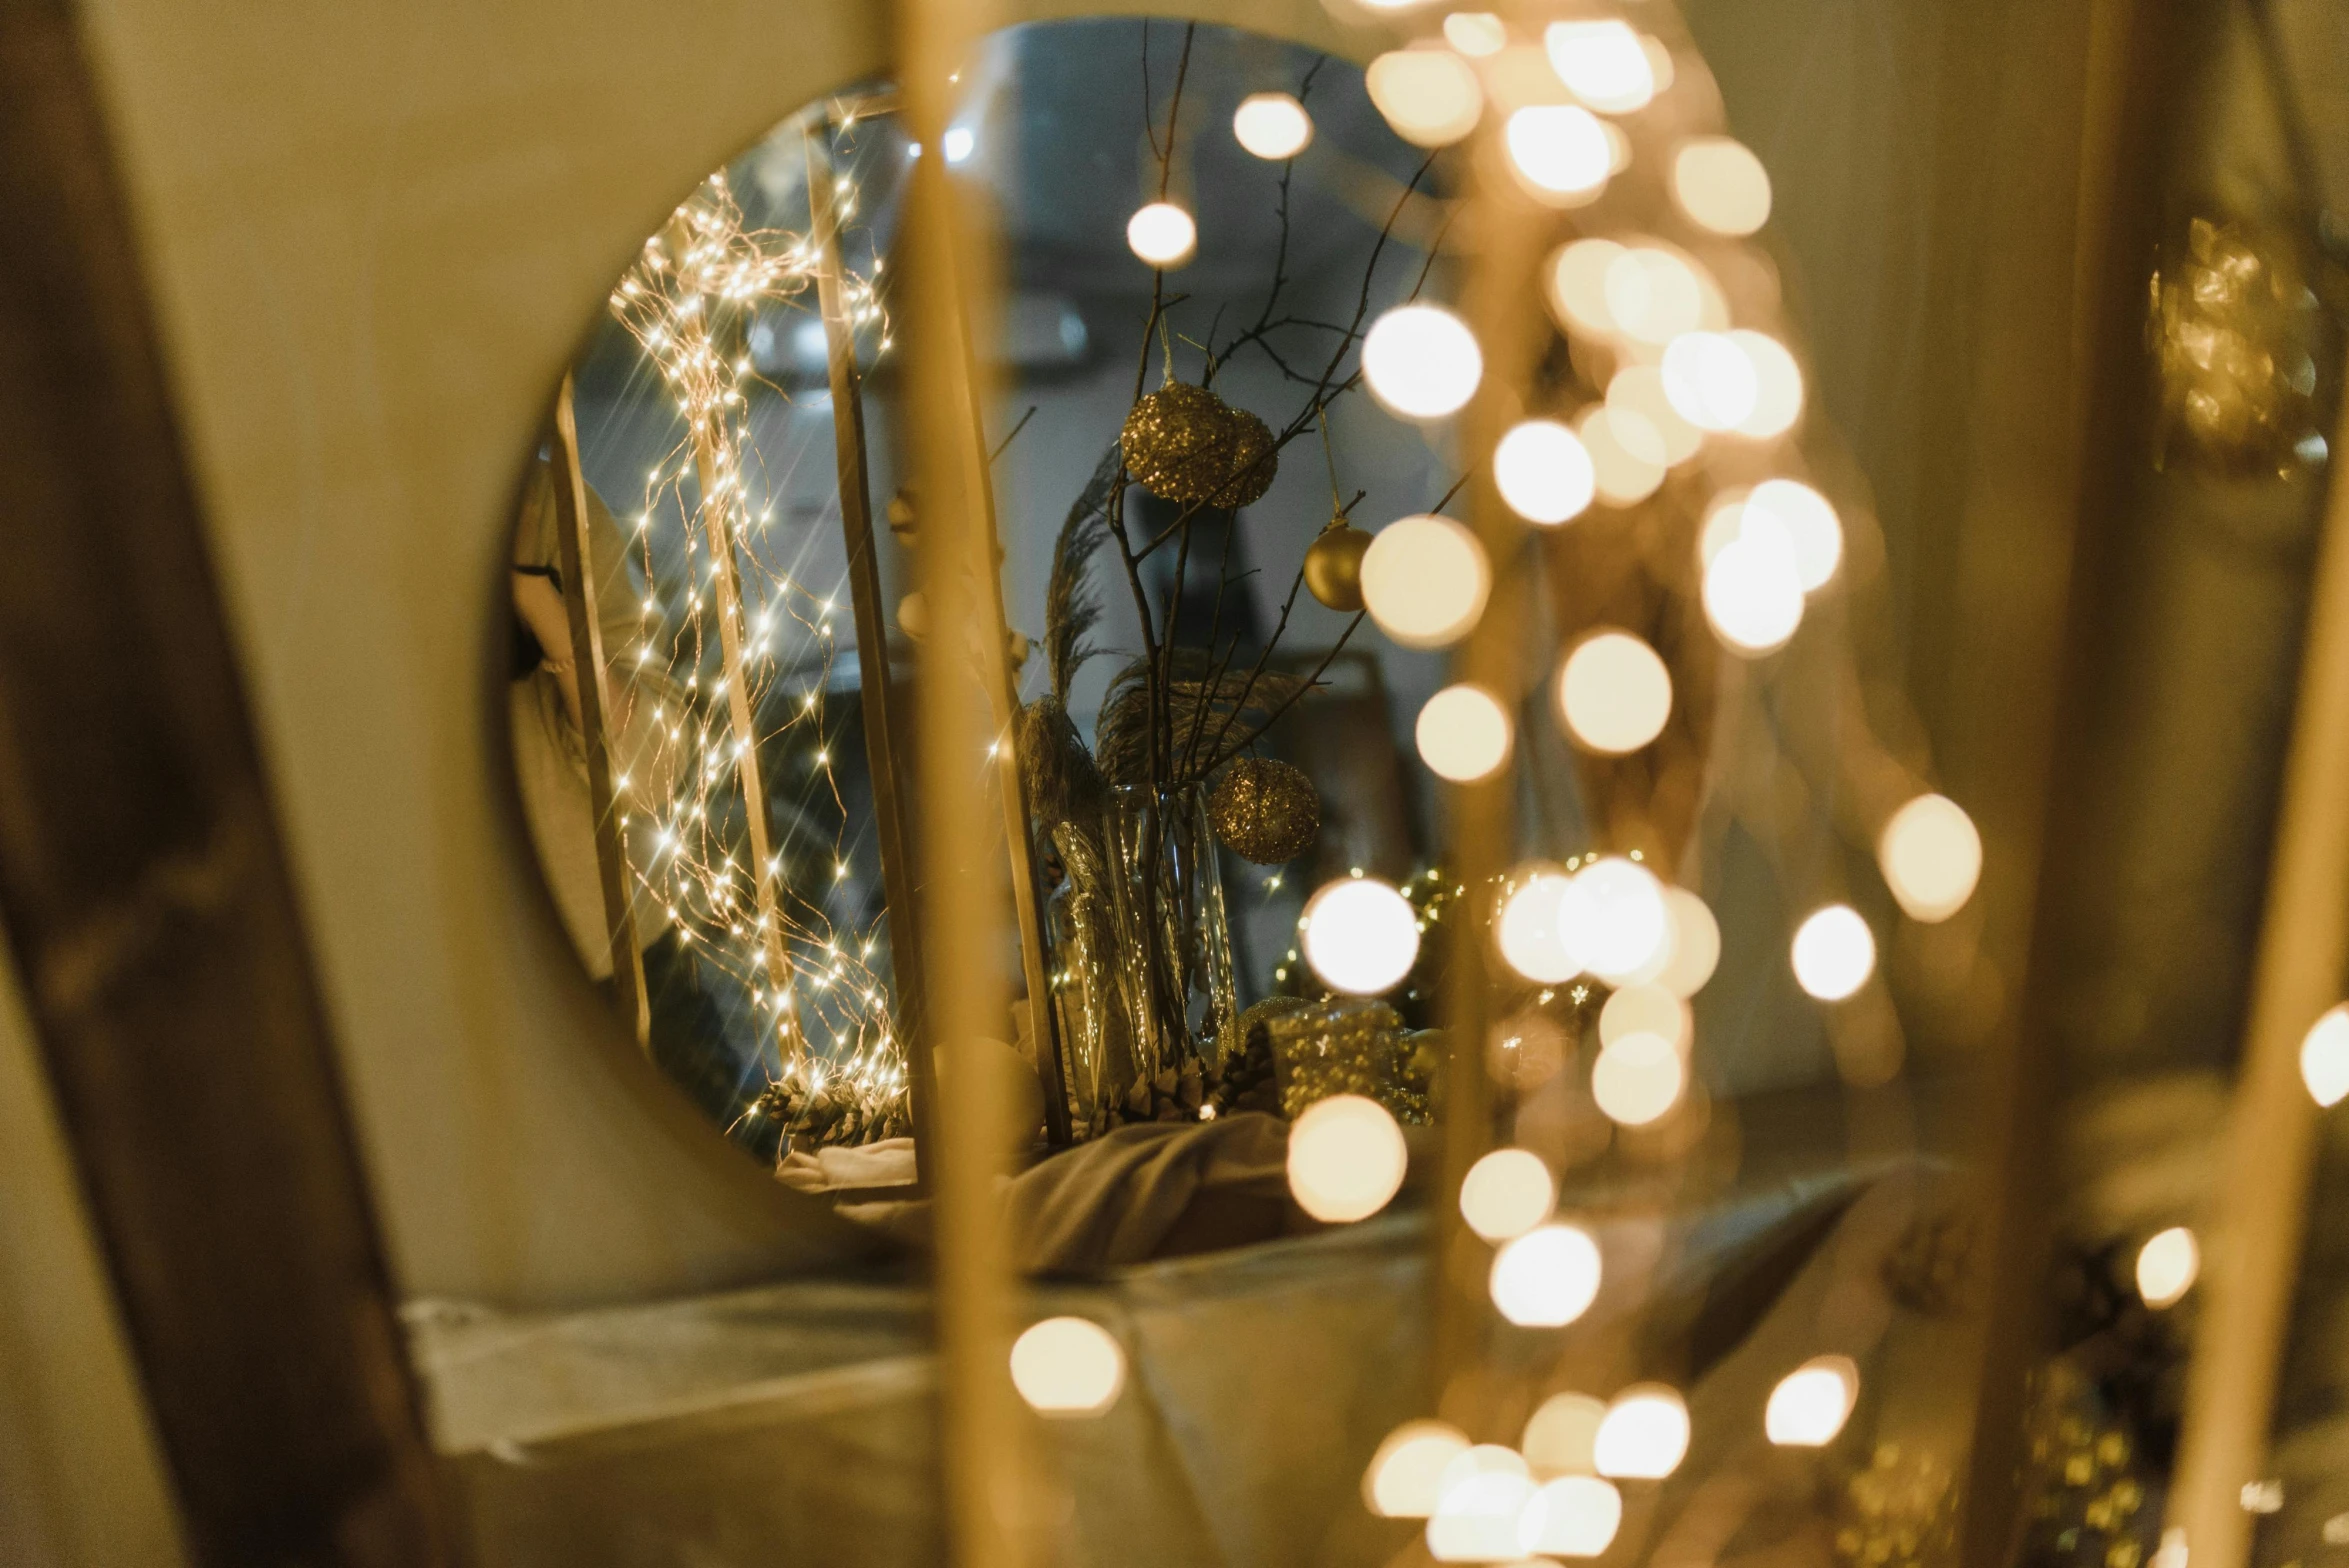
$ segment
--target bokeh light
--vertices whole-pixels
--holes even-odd
[[[1680,1052],[1670,1040],[1653,1033],[1631,1032],[1603,1047],[1593,1067],[1592,1096],[1601,1111],[1617,1123],[1629,1126],[1647,1125],[1663,1117],[1678,1103],[1686,1083],[1686,1068]]]
[[[1148,204],[1136,211],[1129,221],[1126,232],[1129,246],[1137,257],[1156,268],[1179,267],[1195,255],[1197,236],[1195,222],[1188,212],[1173,203],[1161,201]]]
[[[1729,137],[1701,137],[1684,142],[1674,154],[1671,169],[1671,191],[1680,208],[1695,224],[1714,233],[1735,237],[1750,235],[1762,227],[1771,212],[1772,194],[1768,172],[1749,148]]]
[[[1444,19],[1442,30],[1446,41],[1462,55],[1477,58],[1498,54],[1507,44],[1506,28],[1500,16],[1491,12],[1463,12],[1453,12]]]
[[[2170,1227],[2149,1238],[2139,1250],[2135,1264],[2135,1276],[2140,1295],[2149,1307],[2160,1309],[2174,1304],[2190,1290],[2200,1273],[2200,1248],[2192,1231],[2184,1227]]]
[[[1538,193],[1553,198],[1589,198],[1604,187],[1613,171],[1615,152],[1606,127],[1587,110],[1570,105],[1536,104],[1517,109],[1506,121],[1504,140],[1512,168]]]
[[[2349,1004],[2337,1005],[2323,1014],[2305,1035],[2300,1052],[2300,1068],[2306,1088],[2319,1106],[2329,1108],[2349,1095]]]
[[[1731,431],[1752,415],[1760,391],[1754,363],[1736,341],[1725,333],[1694,331],[1680,334],[1667,345],[1661,365],[1664,390],[1673,410],[1698,429],[1713,432]]]
[[[1503,904],[1496,926],[1497,943],[1504,961],[1522,977],[1540,984],[1561,984],[1581,973],[1582,963],[1567,942],[1560,926],[1561,905],[1571,879],[1564,873],[1541,869],[1521,876]]]
[[[1606,281],[1613,262],[1625,252],[1625,247],[1609,239],[1589,238],[1571,242],[1554,253],[1545,271],[1546,297],[1561,326],[1588,336],[1606,338],[1618,331],[1607,302]]]
[[[1573,431],[1555,420],[1535,419],[1517,423],[1496,444],[1493,461],[1495,484],[1505,502],[1523,519],[1542,526],[1557,526],[1587,510],[1595,494],[1595,475],[1591,457]]]
[[[1384,1439],[1366,1469],[1363,1484],[1364,1501],[1372,1513],[1381,1517],[1426,1518],[1434,1513],[1441,1478],[1452,1461],[1469,1449],[1468,1439],[1457,1429],[1439,1421],[1411,1420],[1397,1427]]]
[[[1513,725],[1506,710],[1491,692],[1475,684],[1461,683],[1441,689],[1422,707],[1414,730],[1418,751],[1430,770],[1452,782],[1468,783],[1489,777],[1507,762],[1513,745]]]
[[[1629,1034],[1645,1033],[1661,1037],[1682,1051],[1688,1047],[1693,1029],[1690,1007],[1680,996],[1660,983],[1627,986],[1613,993],[1601,1009],[1598,1028],[1602,1044],[1611,1044]],[[1667,913],[1677,922],[1677,907],[1667,894]]]
[[[1663,1384],[1639,1384],[1621,1391],[1609,1404],[1594,1443],[1594,1465],[1599,1475],[1619,1479],[1660,1479],[1671,1475],[1687,1452],[1692,1432],[1687,1404],[1678,1392]]]
[[[1377,531],[1363,556],[1358,573],[1365,606],[1382,631],[1398,645],[1419,650],[1445,647],[1465,636],[1481,614],[1491,587],[1490,568],[1482,545],[1466,527],[1449,518],[1425,514],[1402,518]]]
[[[1609,856],[1595,860],[1573,875],[1559,900],[1558,929],[1564,947],[1585,969],[1612,984],[1635,977],[1662,953],[1670,934],[1662,887],[1645,867],[1626,858]]]
[[[1744,353],[1755,374],[1756,396],[1751,412],[1732,427],[1737,435],[1758,440],[1772,439],[1790,430],[1799,418],[1804,404],[1804,385],[1801,370],[1790,352],[1776,339],[1756,331],[1741,329],[1728,333],[1729,338]]]
[[[1650,744],[1663,729],[1671,711],[1672,687],[1669,671],[1660,656],[1644,641],[1626,632],[1606,631],[1585,638],[1564,661],[1559,681],[1559,708],[1570,735],[1587,749],[1606,755],[1624,755]]]
[[[1843,555],[1843,531],[1834,507],[1817,490],[1796,480],[1774,479],[1759,484],[1745,497],[1739,517],[1739,532],[1765,519],[1783,529],[1791,545],[1798,578],[1805,592],[1815,591],[1832,579]]]
[[[1847,904],[1826,905],[1808,916],[1797,930],[1791,946],[1791,962],[1797,981],[1808,995],[1823,1001],[1840,1001],[1853,995],[1865,984],[1875,967],[1876,949],[1874,938],[1864,919]]]
[[[1438,1562],[1496,1562],[1516,1557],[1519,1521],[1535,1492],[1535,1483],[1521,1470],[1511,1471],[1494,1468],[1452,1475],[1440,1484],[1436,1510],[1429,1523],[1425,1538],[1429,1555]]]
[[[1765,1411],[1765,1433],[1772,1444],[1793,1447],[1824,1447],[1842,1430],[1856,1401],[1859,1384],[1858,1367],[1848,1358],[1837,1354],[1812,1359],[1780,1380],[1771,1393]]]
[[[1657,87],[1655,70],[1641,38],[1627,23],[1614,20],[1552,22],[1544,31],[1543,43],[1553,69],[1576,98],[1593,109],[1616,114],[1634,112],[1650,102]]]
[[[1387,310],[1372,325],[1361,346],[1361,370],[1373,394],[1389,410],[1417,420],[1450,415],[1468,402],[1482,377],[1482,356],[1472,332],[1460,318],[1439,306],[1410,303]]]
[[[1495,1256],[1488,1283],[1495,1307],[1510,1323],[1526,1327],[1561,1327],[1578,1319],[1595,1299],[1602,1277],[1601,1255],[1594,1239],[1584,1230],[1572,1224],[1552,1222],[1509,1241]]]
[[[1626,438],[1639,448],[1643,459],[1669,467],[1688,461],[1701,449],[1705,432],[1682,417],[1672,404],[1660,366],[1635,363],[1620,369],[1608,382],[1605,401],[1611,410],[1637,418]],[[1654,446],[1647,446],[1649,430],[1653,432]]]
[[[1601,1555],[1612,1542],[1621,1524],[1622,1500],[1619,1491],[1609,1482],[1594,1476],[1565,1476],[1542,1485],[1524,1506],[1515,1543],[1520,1550],[1550,1557],[1589,1558]]]
[[[1398,137],[1422,148],[1442,147],[1458,141],[1472,132],[1481,114],[1484,94],[1472,68],[1459,56],[1442,48],[1392,51],[1376,57],[1365,72],[1365,87],[1372,101]]]
[[[1402,894],[1382,879],[1345,877],[1326,883],[1308,902],[1302,915],[1301,948],[1314,974],[1334,991],[1365,996],[1382,994],[1401,982],[1417,959],[1420,938],[1417,915]]]
[[[1606,311],[1615,332],[1638,343],[1661,347],[1681,335],[1714,324],[1707,321],[1707,286],[1690,260],[1653,244],[1626,248],[1609,260],[1602,285]]]
[[[1565,1391],[1547,1398],[1528,1420],[1521,1439],[1521,1449],[1534,1474],[1546,1480],[1562,1475],[1595,1473],[1595,1448],[1598,1432],[1607,1412],[1607,1405],[1592,1396]]]
[[[1634,410],[1600,405],[1585,412],[1575,430],[1592,460],[1595,490],[1600,499],[1615,507],[1632,506],[1657,491],[1667,474],[1663,458],[1668,449],[1662,435]]]
[[[1707,618],[1718,639],[1734,653],[1756,657],[1775,651],[1791,639],[1800,625],[1804,607],[1804,591],[1792,539],[1774,519],[1750,517],[1741,509],[1736,537],[1721,545],[1703,571],[1702,598]]]
[[[1669,888],[1664,895],[1671,927],[1672,953],[1654,983],[1685,999],[1697,993],[1711,977],[1720,956],[1719,927],[1709,908],[1697,894],[1681,888]]]
[[[1078,1417],[1098,1415],[1114,1405],[1125,1379],[1125,1356],[1117,1340],[1101,1326],[1081,1317],[1061,1316],[1036,1322],[1017,1337],[1010,1350],[1010,1371],[1015,1388],[1032,1408],[1051,1417]]]
[[[1895,899],[1911,919],[1935,923],[1953,916],[1971,898],[1982,868],[1984,849],[1977,829],[1963,809],[1943,795],[1925,794],[1906,802],[1887,822],[1878,841],[1879,868]]]
[[[1548,1218],[1555,1204],[1556,1183],[1547,1164],[1536,1154],[1521,1148],[1504,1148],[1487,1153],[1472,1166],[1462,1183],[1459,1201],[1462,1216],[1473,1232],[1488,1241],[1504,1242],[1526,1233]]]
[[[1286,1165],[1291,1194],[1308,1215],[1326,1223],[1352,1223],[1380,1212],[1400,1188],[1407,1168],[1407,1145],[1393,1115],[1375,1101],[1359,1095],[1333,1095],[1314,1103],[1291,1124]]]
[[[1235,109],[1233,121],[1234,137],[1247,152],[1261,159],[1278,162],[1293,158],[1310,144],[1314,133],[1314,122],[1300,101],[1286,92],[1259,92],[1245,97]]]

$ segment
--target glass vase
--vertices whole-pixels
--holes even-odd
[[[1114,789],[1105,814],[1104,846],[1109,855],[1115,953],[1114,973],[1134,1073],[1157,1082],[1194,1060],[1206,1068],[1218,1065],[1238,1011],[1230,934],[1218,853],[1208,818],[1206,789],[1196,784],[1160,791],[1138,786]]]
[[[1106,1127],[1106,1112],[1119,1102],[1138,1074],[1129,1036],[1123,989],[1116,971],[1116,910],[1104,821],[1084,823],[1060,822],[1051,828],[1048,841],[1060,877],[1047,902],[1047,930],[1053,953],[1049,979],[1059,1029],[1064,1081],[1074,1130],[1080,1140],[1097,1134]]]

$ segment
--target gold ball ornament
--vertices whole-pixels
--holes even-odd
[[[1210,822],[1217,841],[1249,861],[1264,865],[1283,864],[1306,852],[1321,826],[1318,796],[1307,774],[1292,765],[1270,759],[1243,757],[1227,765],[1208,799]]]
[[[1327,607],[1345,613],[1358,613],[1365,607],[1361,583],[1361,562],[1372,541],[1372,535],[1335,518],[1308,547],[1303,560],[1305,583],[1315,599]]]
[[[1209,389],[1194,384],[1171,382],[1136,402],[1121,431],[1121,451],[1128,471],[1152,494],[1184,506],[1207,504],[1228,509],[1250,504],[1266,493],[1278,469],[1270,430],[1259,417],[1229,405]]]

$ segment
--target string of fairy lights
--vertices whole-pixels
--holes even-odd
[[[615,780],[632,875],[703,960],[742,983],[762,1023],[773,1027],[781,1077],[821,1090],[828,1077],[886,1093],[905,1084],[904,1048],[892,1025],[888,979],[874,964],[882,928],[843,929],[827,907],[827,893],[850,875],[845,819],[827,718],[846,589],[809,584],[787,564],[761,451],[750,426],[754,386],[786,395],[760,375],[748,342],[760,310],[810,297],[822,262],[811,234],[750,226],[723,170],[709,177],[646,244],[609,299],[613,316],[635,340],[676,410],[683,432],[645,475],[632,548],[645,585],[634,646],[608,650],[619,710],[614,734],[650,733],[652,748]],[[768,843],[766,768],[779,764],[830,795],[844,825],[829,841],[808,845],[796,820],[781,843]],[[842,271],[851,323],[889,346],[887,314],[874,278]],[[682,519],[682,569],[665,566],[652,541],[652,519],[673,514]],[[857,192],[842,175],[834,211],[853,214]],[[634,705],[651,703],[649,727]]]

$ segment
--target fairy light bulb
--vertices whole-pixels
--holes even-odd
[[[1614,114],[1632,113],[1648,104],[1657,89],[1654,67],[1639,35],[1624,21],[1554,21],[1544,31],[1543,43],[1554,72],[1577,99],[1595,109]]]
[[[1750,413],[1730,427],[1734,434],[1754,440],[1771,440],[1789,431],[1800,417],[1804,401],[1803,374],[1790,352],[1776,339],[1756,331],[1741,328],[1727,335],[1746,357],[1754,373],[1755,397]]]
[[[1672,681],[1666,664],[1644,640],[1623,631],[1603,631],[1583,640],[1563,663],[1558,684],[1559,711],[1571,736],[1586,749],[1605,755],[1623,755],[1646,747],[1662,732],[1671,711]]]
[[[1505,1242],[1529,1231],[1549,1217],[1556,1201],[1556,1183],[1547,1164],[1538,1156],[1523,1148],[1505,1148],[1486,1154],[1473,1165],[1463,1181],[1459,1199],[1461,1215],[1472,1231],[1489,1242]]]
[[[1941,794],[1925,794],[1906,802],[1887,822],[1878,839],[1878,866],[1895,899],[1910,918],[1931,924],[1951,917],[1968,902],[1980,878],[1984,852],[1978,830],[1961,807]]]
[[[2157,1233],[2145,1242],[2136,1257],[2135,1276],[2141,1297],[2148,1306],[2158,1310],[2176,1304],[2191,1288],[2199,1274],[2200,1250],[2193,1232],[2185,1227],[2173,1227]]]
[[[1125,1356],[1117,1340],[1098,1324],[1078,1316],[1048,1318],[1029,1327],[1015,1340],[1010,1353],[1010,1369],[1014,1386],[1031,1408],[1049,1417],[1081,1417],[1099,1415],[1114,1405],[1125,1379]]]
[[[1688,1408],[1680,1393],[1663,1384],[1640,1384],[1624,1390],[1610,1402],[1594,1440],[1594,1462],[1598,1475],[1622,1479],[1662,1479],[1672,1474],[1686,1454],[1692,1434]]]
[[[1619,1530],[1622,1516],[1622,1496],[1614,1485],[1595,1476],[1562,1477],[1541,1486],[1525,1504],[1518,1522],[1516,1545],[1520,1551],[1552,1558],[1594,1558],[1605,1552]]]
[[[1566,1391],[1547,1398],[1528,1420],[1521,1437],[1520,1448],[1534,1474],[1547,1480],[1562,1475],[1595,1473],[1595,1452],[1598,1433],[1607,1413],[1608,1405],[1588,1395]]]
[[[2329,1108],[2349,1095],[2349,1004],[2341,1004],[2325,1012],[2304,1036],[2299,1059],[2304,1085],[2319,1106]]]
[[[1416,722],[1415,739],[1421,757],[1438,776],[1457,783],[1471,783],[1491,776],[1508,761],[1513,743],[1511,718],[1493,693],[1478,685],[1463,683],[1441,689],[1423,707]]]
[[[1797,930],[1791,946],[1791,963],[1800,988],[1815,999],[1832,1002],[1849,998],[1865,984],[1874,969],[1876,953],[1875,941],[1864,919],[1847,904],[1831,904],[1812,913]]]
[[[1469,632],[1481,614],[1492,584],[1485,551],[1473,533],[1455,520],[1435,515],[1419,515],[1396,520],[1374,535],[1359,565],[1359,579],[1365,608],[1387,637],[1407,648],[1432,649],[1448,646]]]
[[[1825,1447],[1841,1431],[1856,1401],[1859,1385],[1858,1367],[1846,1356],[1832,1355],[1814,1358],[1781,1379],[1771,1393],[1765,1409],[1765,1433],[1772,1444],[1791,1447]]]
[[[1586,510],[1594,496],[1594,470],[1589,454],[1569,427],[1551,419],[1534,419],[1515,424],[1496,445],[1493,462],[1496,487],[1510,508],[1525,520],[1543,526],[1558,526]]]
[[[1385,993],[1403,980],[1416,960],[1420,942],[1417,914],[1399,891],[1379,878],[1345,876],[1325,884],[1307,904],[1302,916],[1301,949],[1314,974],[1334,991],[1365,996]]]
[[[1602,1277],[1602,1260],[1597,1244],[1587,1231],[1570,1223],[1548,1223],[1508,1242],[1495,1257],[1488,1282],[1493,1304],[1510,1323],[1525,1327],[1562,1327],[1581,1317],[1595,1299]]]
[[[1471,1447],[1465,1435],[1448,1424],[1430,1420],[1410,1420],[1398,1426],[1382,1442],[1365,1471],[1362,1490],[1366,1505],[1375,1516],[1394,1518],[1427,1518],[1435,1512],[1440,1480],[1451,1463]]]
[[[1249,95],[1236,107],[1233,120],[1234,136],[1243,149],[1259,159],[1276,162],[1296,157],[1312,142],[1315,124],[1299,99],[1285,92],[1262,92]]]
[[[1135,255],[1150,266],[1161,269],[1178,267],[1189,261],[1196,252],[1197,235],[1195,222],[1189,213],[1175,203],[1159,201],[1150,203],[1137,210],[1130,219],[1126,231],[1127,243]]]
[[[1732,138],[1701,137],[1682,143],[1673,156],[1670,172],[1671,195],[1684,213],[1700,227],[1717,234],[1739,238],[1757,232],[1770,217],[1773,190],[1766,170],[1754,152]]]
[[[1459,317],[1439,305],[1409,304],[1388,309],[1372,324],[1360,350],[1362,373],[1375,397],[1392,412],[1413,419],[1434,419],[1454,413],[1468,402],[1482,378],[1483,358],[1473,333]]]
[[[1683,1000],[1694,995],[1710,978],[1720,957],[1720,936],[1717,922],[1702,898],[1684,888],[1667,888],[1665,898],[1672,939],[1672,953],[1653,982]]]
[[[1558,902],[1558,930],[1564,946],[1589,972],[1612,984],[1636,975],[1656,958],[1669,938],[1669,922],[1661,885],[1645,867],[1626,858],[1610,856],[1598,858],[1572,875]]]
[[[1351,1223],[1370,1217],[1384,1208],[1400,1188],[1407,1168],[1407,1147],[1396,1119],[1375,1101],[1359,1095],[1340,1094],[1313,1103],[1291,1126],[1285,1168],[1291,1193],[1305,1213],[1324,1223]]]
[[[1586,109],[1570,105],[1535,104],[1515,110],[1505,123],[1504,142],[1512,169],[1540,196],[1589,200],[1605,186],[1614,169],[1614,149],[1605,125]]]
[[[1674,410],[1695,427],[1710,432],[1729,431],[1751,415],[1759,391],[1753,363],[1731,338],[1721,333],[1698,331],[1680,334],[1666,346],[1661,366],[1664,390]]]
[[[1685,1000],[1659,982],[1627,986],[1613,993],[1601,1009],[1598,1028],[1602,1045],[1609,1045],[1632,1034],[1644,1033],[1663,1038],[1678,1050],[1687,1048],[1693,1033],[1692,1014]],[[1677,913],[1668,893],[1667,915]]]
[[[1496,939],[1504,961],[1521,976],[1538,984],[1557,985],[1575,978],[1582,970],[1582,962],[1569,947],[1560,926],[1560,908],[1571,879],[1563,873],[1540,870],[1522,879],[1504,901],[1496,926]]]
[[[1388,52],[1374,59],[1365,72],[1365,86],[1371,101],[1399,137],[1419,147],[1436,148],[1457,142],[1473,131],[1482,111],[1483,93],[1473,69],[1460,56],[1443,49],[1412,49]]]
[[[1686,1081],[1686,1069],[1679,1050],[1666,1038],[1647,1032],[1631,1032],[1604,1046],[1594,1064],[1591,1087],[1594,1103],[1612,1120],[1624,1126],[1644,1126],[1663,1118],[1680,1100]]]
[[[1701,595],[1707,619],[1719,640],[1732,652],[1754,658],[1775,651],[1791,639],[1802,622],[1804,594],[1795,547],[1787,531],[1772,518],[1741,517],[1735,537],[1721,546],[1704,569]]]
[[[1831,503],[1815,489],[1797,481],[1773,478],[1755,487],[1745,499],[1738,517],[1739,533],[1758,520],[1768,520],[1783,530],[1791,546],[1798,579],[1806,593],[1815,591],[1832,580],[1843,556],[1843,534],[1840,520]]]

